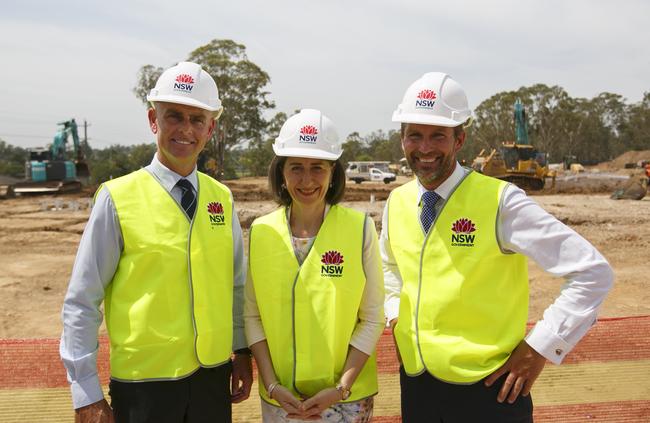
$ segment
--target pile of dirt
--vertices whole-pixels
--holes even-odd
[[[636,165],[642,161],[650,161],[650,150],[644,150],[640,151],[632,150],[634,151],[629,151],[622,154],[616,158],[608,162],[604,162],[598,165],[597,168],[604,169],[624,169],[626,166],[626,164],[632,164],[632,163]]]

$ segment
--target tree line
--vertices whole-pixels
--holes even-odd
[[[550,162],[560,162],[566,156],[573,155],[583,164],[593,164],[609,160],[629,150],[650,150],[650,92],[646,92],[641,101],[629,105],[621,95],[604,92],[591,99],[571,97],[562,87],[537,84],[512,91],[500,92],[485,100],[474,111],[474,122],[467,130],[467,141],[458,158],[470,162],[483,149],[497,148],[501,142],[515,139],[513,105],[518,98],[523,102],[528,117],[529,139],[540,152],[547,152]],[[201,64],[216,80],[225,112],[217,122],[214,135],[199,158],[199,169],[219,178],[232,178],[244,175],[257,176],[265,175],[273,155],[272,144],[282,124],[289,117],[283,112],[272,113],[276,106],[269,98],[270,76],[247,57],[246,47],[231,40],[213,40],[189,53],[187,60]],[[130,146],[114,145],[104,149],[93,149],[87,155],[93,183],[98,183],[130,172],[148,164],[156,149],[155,143]],[[386,131],[378,130],[364,136],[354,131],[344,140],[342,162],[365,160],[398,162],[402,157],[399,128]],[[0,141],[0,173],[20,177],[24,175],[24,163],[28,151]],[[165,68],[148,64],[140,67],[133,93],[147,106],[146,96]],[[264,115],[273,115],[268,120]]]

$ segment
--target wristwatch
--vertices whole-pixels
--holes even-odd
[[[342,383],[340,382],[336,385],[335,389],[341,394],[341,400],[345,401],[349,398],[351,394],[351,390],[348,388],[344,387]]]

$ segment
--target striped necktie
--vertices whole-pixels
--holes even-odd
[[[435,205],[441,198],[438,194],[433,191],[426,191],[422,197],[422,208],[420,216],[421,224],[427,234],[433,222],[436,214],[435,209]]]
[[[182,190],[181,205],[190,219],[191,220],[194,215],[196,207],[196,196],[194,192],[192,184],[186,179],[180,179],[176,185]]]

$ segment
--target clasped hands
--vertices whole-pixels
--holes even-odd
[[[320,391],[312,397],[301,400],[295,397],[292,392],[283,386],[278,384],[272,389],[271,398],[277,401],[288,414],[286,418],[310,421],[320,420],[322,412],[334,404],[342,400],[342,395],[340,391],[333,387],[324,389]]]

